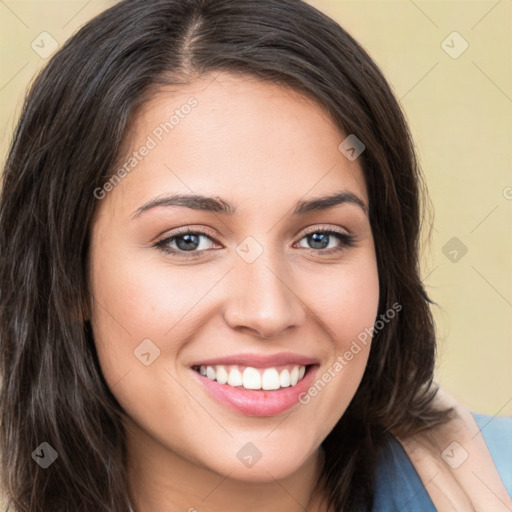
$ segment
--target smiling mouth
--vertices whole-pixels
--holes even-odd
[[[309,365],[287,364],[272,367],[262,368],[240,365],[208,365],[192,366],[192,369],[207,378],[221,384],[241,389],[271,391],[295,386],[302,380],[311,367],[316,365]]]

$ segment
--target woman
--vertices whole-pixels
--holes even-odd
[[[296,0],[126,0],[86,24],[55,56],[31,87],[5,168],[0,208],[1,439],[3,483],[13,511],[263,510],[267,511],[510,510],[510,419],[478,416],[440,392],[434,384],[435,339],[429,301],[418,274],[421,178],[406,123],[385,79],[368,55],[340,26],[307,4]]]

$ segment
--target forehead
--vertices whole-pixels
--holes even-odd
[[[304,196],[330,193],[342,188],[357,194],[367,203],[367,197],[363,174],[359,162],[347,159],[338,147],[347,136],[337,127],[328,113],[318,102],[288,87],[259,80],[251,77],[218,73],[205,76],[187,85],[161,89],[139,108],[131,121],[119,163],[114,173],[124,166],[125,176],[109,195],[108,199],[133,210],[140,202],[158,194],[172,192],[213,194],[228,199],[232,198],[234,204],[256,205],[294,201]]]

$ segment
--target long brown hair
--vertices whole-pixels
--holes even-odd
[[[87,266],[91,225],[97,203],[94,193],[113,172],[130,118],[158,84],[184,84],[210,71],[224,70],[287,85],[319,100],[345,134],[355,134],[366,146],[360,157],[368,188],[371,225],[375,242],[380,288],[379,314],[385,314],[396,302],[403,307],[400,313],[375,334],[362,382],[344,415],[324,441],[325,462],[318,482],[326,488],[329,504],[338,512],[371,510],[373,494],[373,472],[389,434],[405,436],[444,421],[447,411],[436,411],[431,403],[436,391],[433,381],[436,344],[429,300],[419,276],[418,247],[422,215],[420,194],[423,184],[408,128],[399,106],[380,70],[358,43],[334,21],[301,0],[123,0],[89,22],[64,45],[35,80],[26,99],[5,166],[0,203],[0,445],[3,486],[11,505],[19,512],[79,511],[128,511],[123,412],[102,376],[86,314],[89,299]],[[35,463],[30,454],[44,441],[58,452],[58,460],[45,470]]]

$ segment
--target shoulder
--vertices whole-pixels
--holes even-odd
[[[477,423],[503,483],[508,494],[512,497],[512,416],[500,417],[486,415],[473,412],[471,412]]]
[[[380,456],[375,475],[375,491],[373,512],[390,512],[399,510],[403,512],[437,512],[429,496],[414,467],[400,443],[390,435]]]
[[[390,435],[380,455],[375,476],[375,496],[373,512],[389,512],[399,510],[403,512],[435,512],[436,508],[414,466],[401,443]],[[512,497],[512,416],[506,417],[496,417],[470,412],[476,422],[508,495]]]

